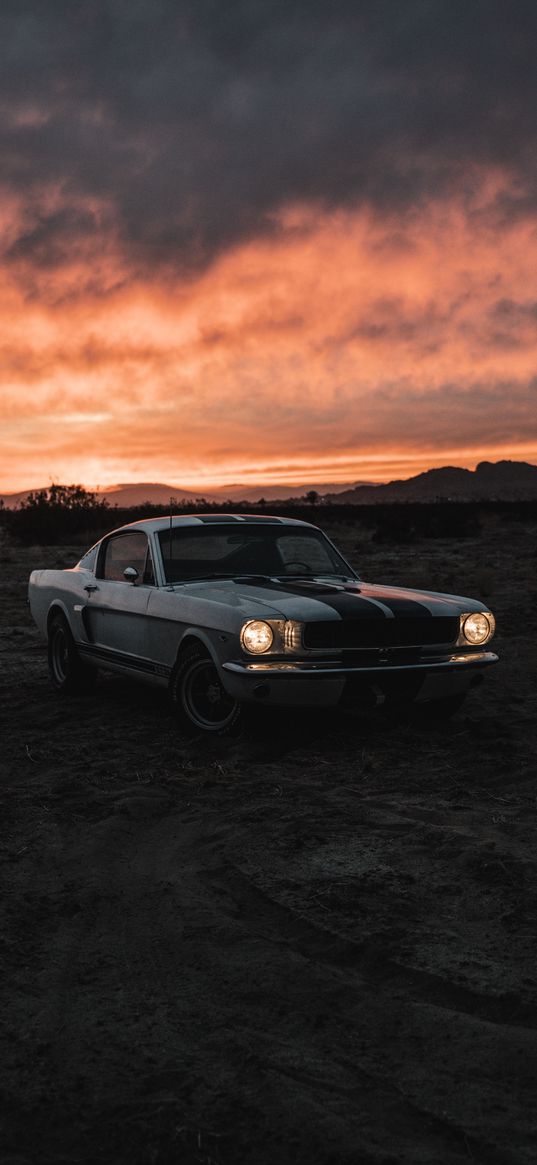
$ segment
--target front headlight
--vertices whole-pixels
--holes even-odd
[[[274,638],[274,634],[271,627],[267,622],[259,620],[251,620],[244,625],[241,632],[241,643],[243,647],[247,652],[258,655],[268,651],[272,646]]]
[[[481,645],[491,638],[493,634],[495,625],[494,618],[491,613],[476,612],[461,617],[461,636],[469,643],[473,645]]]

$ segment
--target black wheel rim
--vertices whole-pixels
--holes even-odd
[[[68,674],[69,654],[69,647],[67,637],[65,631],[62,626],[57,626],[54,630],[52,641],[52,648],[51,655],[52,667],[55,680],[60,684],[65,682]]]
[[[236,717],[237,703],[226,692],[221,683],[214,665],[210,660],[200,659],[189,667],[183,679],[182,688],[183,706],[191,722],[198,727],[210,731],[220,731],[230,725]]]

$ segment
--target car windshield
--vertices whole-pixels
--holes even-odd
[[[158,533],[166,582],[170,584],[191,580],[229,577],[309,578],[324,577],[347,579],[357,577],[345,561],[321,532],[315,529],[278,525],[233,524],[216,526],[209,524],[196,527],[176,527]]]

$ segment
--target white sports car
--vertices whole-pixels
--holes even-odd
[[[498,660],[489,647],[496,626],[492,613],[478,601],[458,596],[364,583],[321,530],[306,522],[270,516],[211,514],[146,520],[129,524],[105,536],[70,570],[33,570],[29,583],[29,601],[34,621],[47,638],[50,678],[58,692],[77,693],[90,687],[100,666],[168,687],[184,725],[209,732],[225,732],[238,724],[243,703],[291,706],[371,705],[387,702],[428,702],[431,712],[449,714],[457,708],[483,669]]]

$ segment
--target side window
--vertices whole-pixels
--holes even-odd
[[[144,570],[142,580],[145,585],[155,586],[156,583],[150,547],[148,544]]]
[[[130,566],[134,567],[138,572],[140,583],[154,585],[154,577],[147,537],[143,532],[132,532],[111,537],[104,545],[98,572],[99,576],[105,580],[125,582],[124,573],[125,569]]]
[[[98,548],[98,544],[96,544],[89,550],[88,550],[80,560],[78,564],[79,567],[92,571],[95,569],[95,562]]]

